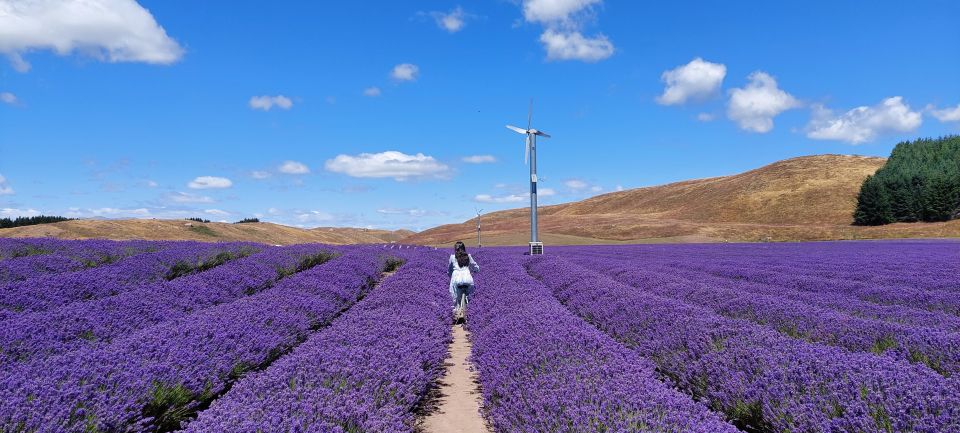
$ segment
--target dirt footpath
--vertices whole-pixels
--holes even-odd
[[[435,410],[423,419],[420,430],[424,433],[491,433],[480,414],[481,397],[479,389],[475,381],[477,376],[469,369],[467,358],[470,354],[471,348],[467,332],[461,325],[455,325],[453,329],[453,339],[450,349],[450,355],[447,361],[447,370],[440,383],[440,396]]]

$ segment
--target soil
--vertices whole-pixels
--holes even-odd
[[[423,419],[419,431],[426,433],[491,433],[481,414],[481,396],[476,377],[467,358],[471,352],[471,345],[468,332],[460,325],[455,325],[453,329],[453,340],[450,347],[450,353],[446,365],[447,369],[438,389],[440,395],[437,399],[435,408]]]

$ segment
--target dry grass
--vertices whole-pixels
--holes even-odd
[[[960,222],[920,224],[897,224],[881,227],[855,227],[850,225],[858,191],[863,179],[883,165],[884,158],[835,155],[819,155],[789,159],[736,175],[694,180],[600,195],[583,201],[541,208],[540,228],[542,240],[548,244],[580,244],[678,242],[789,241],[923,237],[960,237]],[[483,217],[484,245],[523,245],[529,240],[529,210],[515,209],[488,214]],[[448,246],[457,240],[476,245],[475,219],[459,224],[445,225],[412,235],[403,242]]]
[[[128,220],[78,220],[6,229],[0,230],[0,237],[52,237],[66,239],[87,239],[94,238],[119,239],[226,241],[250,241],[282,245],[313,242],[337,244],[381,243],[395,241],[414,233],[406,230],[394,231],[348,228],[326,228],[304,229],[268,223],[249,223],[239,224],[217,223],[202,223],[180,220],[161,220],[132,219]]]

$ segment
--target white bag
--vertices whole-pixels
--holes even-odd
[[[458,267],[454,269],[451,278],[454,286],[474,285],[474,282],[471,273],[469,269],[469,265],[464,267]]]

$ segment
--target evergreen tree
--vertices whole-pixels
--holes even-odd
[[[854,224],[859,225],[881,225],[895,222],[885,188],[882,185],[876,178],[869,176],[864,182],[858,197],[858,205],[854,215]]]
[[[894,149],[885,165],[863,183],[853,223],[867,225],[884,224],[889,222],[944,221],[960,217],[960,136],[948,136],[935,139],[919,139],[912,142],[901,142]]]

